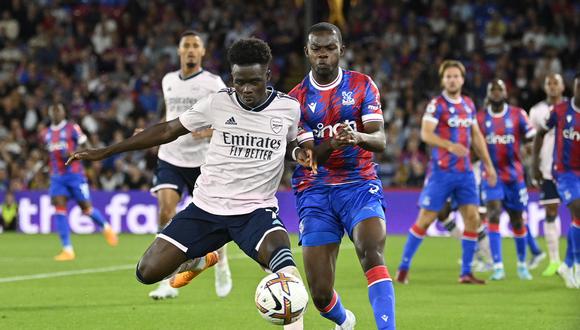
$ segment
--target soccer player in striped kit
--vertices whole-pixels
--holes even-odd
[[[576,73],[573,85],[573,98],[568,101],[556,104],[534,140],[533,159],[534,178],[541,183],[542,175],[539,168],[540,164],[539,157],[542,146],[544,142],[544,137],[550,129],[554,129],[555,141],[553,159],[553,173],[557,186],[558,192],[564,203],[570,211],[572,218],[572,224],[568,238],[567,254],[564,262],[557,271],[564,280],[567,287],[572,288],[580,288],[580,73]]]
[[[421,134],[422,139],[431,146],[430,173],[419,199],[420,212],[416,221],[410,230],[396,278],[399,283],[408,283],[408,274],[412,258],[422,242],[428,227],[436,220],[438,212],[444,207],[448,198],[452,197],[457,204],[465,224],[462,241],[462,267],[458,283],[471,284],[484,284],[485,281],[475,278],[472,273],[471,266],[478,238],[477,230],[480,224],[478,212],[479,199],[469,153],[472,146],[484,165],[487,172],[486,179],[491,186],[496,184],[497,176],[475,117],[476,109],[470,98],[461,95],[465,74],[465,68],[459,61],[447,60],[439,66],[439,73],[444,91],[429,103],[422,121]]]
[[[368,283],[368,294],[373,310],[377,329],[395,329],[395,297],[391,279],[385,264],[383,253],[386,238],[385,215],[383,208],[383,191],[372,161],[373,153],[384,150],[386,142],[379,92],[371,78],[359,72],[345,70],[339,67],[339,59],[344,53],[341,32],[336,26],[328,23],[317,23],[310,28],[305,52],[312,68],[309,75],[289,93],[300,101],[301,109],[301,131],[298,136],[298,143],[314,151],[318,161],[317,172],[302,166],[297,167],[292,177],[293,188],[296,194],[300,226],[300,242],[302,246],[305,270],[314,304],[322,316],[336,323],[335,329],[353,329],[356,322],[355,314],[345,309],[338,294],[334,289],[335,267],[341,240],[345,231],[353,242]]]
[[[55,209],[54,219],[60,236],[62,247],[62,252],[53,258],[57,261],[68,261],[76,258],[70,237],[70,230],[67,215],[67,200],[73,198],[81,208],[84,215],[89,216],[97,226],[101,228],[104,236],[109,245],[116,246],[119,241],[116,234],[98,209],[91,206],[89,187],[82,164],[78,162],[69,165],[65,164],[68,156],[87,141],[87,137],[83,133],[78,125],[66,120],[66,110],[63,104],[56,103],[49,106],[48,111],[51,124],[42,134],[49,153],[50,175],[50,184],[49,193]]]
[[[521,159],[521,148],[523,144],[532,140],[536,132],[523,109],[512,106],[507,103],[507,92],[505,84],[501,79],[495,79],[488,84],[487,89],[488,106],[482,111],[478,113],[477,118],[480,129],[485,138],[490,156],[499,179],[496,185],[492,186],[485,181],[482,182],[482,198],[487,207],[489,238],[494,267],[490,280],[501,280],[505,278],[501,247],[502,243],[499,228],[499,222],[503,207],[509,215],[516,245],[517,259],[517,274],[521,280],[532,280],[526,263],[527,231],[522,215],[528,205],[528,194],[524,178],[524,169]],[[484,177],[488,175],[486,168],[483,172]]]

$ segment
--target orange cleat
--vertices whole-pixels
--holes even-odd
[[[477,278],[473,276],[474,275],[470,273],[459,277],[461,278],[459,278],[458,282],[461,284],[474,284],[483,285],[486,283],[485,280],[482,280]]]
[[[409,283],[408,276],[408,270],[399,269],[396,274],[396,278],[395,278],[397,282],[403,284],[407,284]]]
[[[216,251],[208,253],[204,258],[205,262],[204,268],[199,269],[187,270],[179,272],[171,277],[169,282],[171,287],[175,288],[179,288],[184,286],[190,283],[192,279],[199,275],[203,271],[217,264],[219,257],[218,253]]]
[[[118,236],[110,226],[105,226],[102,232],[105,239],[110,246],[114,246],[113,247],[118,245]]]
[[[57,261],[70,261],[75,259],[75,254],[73,250],[63,249],[58,255],[54,257],[54,260]]]

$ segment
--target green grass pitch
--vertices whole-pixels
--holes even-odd
[[[152,301],[146,294],[156,286],[143,286],[135,280],[134,266],[145,249],[153,239],[153,235],[121,235],[119,247],[110,248],[99,235],[73,235],[77,259],[71,262],[56,262],[51,259],[60,250],[57,235],[37,235],[1,234],[0,242],[0,329],[274,329],[257,314],[253,300],[255,287],[265,273],[233,244],[229,245],[230,265],[233,273],[234,289],[228,298],[220,299],[215,296],[212,270],[205,272],[188,286],[181,289],[178,299],[163,301]],[[460,243],[452,238],[427,238],[414,261],[408,286],[396,285],[397,329],[580,329],[580,290],[566,289],[560,277],[544,278],[539,275],[546,262],[533,272],[534,280],[529,282],[520,281],[515,274],[515,248],[512,240],[504,239],[504,249],[507,280],[482,286],[464,286],[457,284]],[[357,317],[357,329],[374,329],[374,323],[367,296],[366,281],[356,258],[352,244],[345,239],[338,260],[336,286],[346,307],[352,310]],[[405,237],[388,236],[386,259],[393,277],[400,257]],[[309,305],[305,320],[305,329],[333,329],[333,324],[319,316],[313,305]],[[299,267],[302,271],[301,253],[295,248]],[[38,275],[46,278],[26,279],[26,275]],[[292,244],[296,248],[296,236]],[[490,274],[479,274],[484,278]]]

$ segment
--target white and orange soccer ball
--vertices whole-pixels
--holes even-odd
[[[308,301],[308,293],[302,281],[296,277],[286,273],[279,272],[270,274],[263,279],[257,287],[255,295],[255,302],[259,313],[264,319],[273,324],[280,325],[285,325],[290,324],[298,320],[305,312]]]

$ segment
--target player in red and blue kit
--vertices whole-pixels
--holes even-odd
[[[497,177],[475,118],[476,110],[470,98],[461,95],[461,89],[464,83],[465,71],[464,65],[457,61],[447,60],[440,65],[439,74],[444,90],[441,95],[435,98],[429,103],[422,121],[421,138],[432,147],[429,176],[419,198],[420,212],[416,221],[410,230],[396,278],[398,282],[406,284],[412,258],[422,242],[427,229],[436,219],[439,211],[443,209],[449,196],[456,202],[465,223],[462,241],[462,267],[459,282],[467,284],[484,284],[485,282],[474,277],[471,270],[471,266],[478,238],[477,232],[480,222],[478,211],[479,199],[469,154],[471,145],[484,164],[487,171],[487,179],[490,185],[495,185]]]
[[[553,158],[553,175],[556,181],[558,193],[571,212],[572,224],[568,238],[567,255],[565,261],[559,268],[558,272],[569,288],[580,288],[580,72],[574,78],[573,92],[574,96],[571,100],[555,105],[549,115],[546,122],[540,130],[534,140],[533,159],[534,178],[541,183],[542,176],[539,167],[539,156],[545,135],[549,129],[555,129],[555,142]]]
[[[482,111],[478,113],[477,118],[480,129],[485,138],[490,156],[499,179],[495,186],[491,186],[486,182],[482,181],[482,198],[487,208],[490,247],[494,264],[491,280],[505,280],[505,273],[502,259],[501,238],[499,227],[500,215],[504,207],[509,215],[515,241],[518,261],[517,266],[517,273],[520,279],[527,280],[533,279],[526,264],[527,230],[522,215],[528,204],[528,194],[524,178],[524,169],[521,159],[521,149],[522,143],[529,142],[535,136],[536,132],[523,109],[512,106],[507,103],[507,92],[505,84],[501,79],[495,79],[487,85],[487,98],[489,105]],[[487,174],[483,168],[483,176]]]
[[[334,25],[327,23],[317,23],[310,28],[305,52],[312,68],[308,76],[289,93],[301,103],[301,131],[298,136],[298,143],[314,151],[318,164],[317,168],[297,167],[293,175],[292,182],[297,198],[297,204],[300,221],[300,242],[302,246],[305,270],[313,301],[322,316],[334,322],[337,329],[353,329],[356,322],[354,314],[344,308],[338,293],[334,290],[335,266],[341,240],[345,230],[354,244],[359,260],[367,278],[369,299],[373,309],[377,329],[395,329],[395,300],[392,282],[385,263],[383,253],[386,235],[382,185],[376,174],[373,153],[383,151],[386,146],[383,118],[378,90],[371,78],[358,72],[344,70],[338,66],[339,58],[345,53],[340,30]]]
[[[63,104],[57,103],[50,106],[48,110],[51,122],[51,126],[44,131],[42,135],[49,154],[50,171],[51,175],[49,193],[55,209],[54,217],[60,237],[63,249],[54,259],[58,261],[66,261],[75,259],[75,255],[70,238],[70,230],[67,217],[67,200],[72,197],[80,206],[84,215],[88,216],[103,230],[103,234],[109,245],[114,246],[118,243],[117,235],[106,221],[100,211],[92,207],[90,200],[89,188],[81,162],[76,162],[69,165],[64,165],[68,158],[77,148],[85,142],[87,138],[82,132],[79,126],[66,120],[66,111]]]

